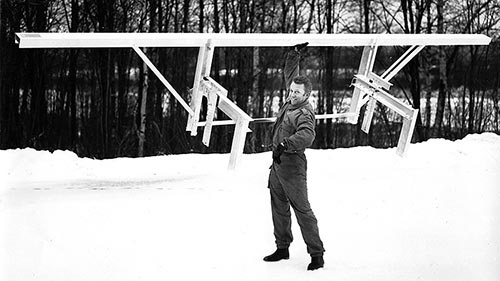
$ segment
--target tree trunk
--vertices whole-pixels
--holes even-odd
[[[325,121],[324,119],[320,119],[316,128],[317,135],[316,136],[315,141],[318,148],[326,148],[325,141],[326,138],[325,133],[326,128],[325,127]],[[318,91],[317,114],[321,114],[325,113],[324,109],[325,99],[326,93],[325,95],[325,90],[322,86]],[[321,79],[318,81],[322,81],[324,86],[325,76],[325,71],[320,69],[318,79]],[[323,49],[322,53],[325,53],[325,50]]]
[[[6,92],[3,87],[3,66],[5,62],[4,48],[0,48],[0,149],[5,148],[5,132],[5,126],[3,125],[6,120],[5,115],[4,117],[4,112],[6,112],[6,99],[5,101]],[[2,6],[3,1],[0,1],[0,46],[5,46],[5,28]]]
[[[419,75],[419,62],[418,56],[409,63],[411,80],[410,80],[413,108],[419,110],[417,115],[417,119],[415,124],[416,136],[418,142],[424,139],[424,135],[422,126],[422,122],[420,108],[420,101],[421,97],[420,95],[421,89],[421,85]]]
[[[324,86],[323,91],[326,98],[326,113],[328,114],[333,113],[333,85],[332,81],[334,81],[333,72],[333,56],[334,48],[330,47],[326,47],[326,52],[325,73],[323,81],[324,81]],[[332,9],[332,0],[327,0],[326,16],[327,32],[329,34],[331,34],[333,30]],[[333,136],[332,119],[328,118],[326,121],[326,148],[331,148],[333,141]]]
[[[185,33],[186,32],[189,30],[189,25],[188,27],[190,16],[189,18],[189,14],[190,0],[184,0],[183,8],[183,12],[182,29]]]
[[[438,54],[439,61],[439,88],[435,119],[434,121],[434,125],[437,131],[437,136],[441,136],[443,132],[443,123],[444,111],[446,102],[446,98],[448,89],[447,72],[446,57],[445,50],[443,46],[439,46],[439,56]],[[444,0],[437,0],[437,33],[444,33],[444,23],[443,16]]]
[[[370,4],[371,0],[363,0],[364,24],[364,33],[371,33],[370,30],[369,20]]]
[[[427,59],[425,65],[426,69],[425,74],[426,88],[426,92],[425,99],[426,97],[425,112],[425,116],[426,124],[425,122],[426,134],[426,138],[430,137],[431,118],[431,114],[432,106],[431,108],[432,86],[432,78],[430,73],[431,71],[430,55],[428,51],[426,54]],[[432,30],[431,3],[428,3],[426,9],[427,7],[427,34],[431,34]]]
[[[146,110],[149,82],[149,71],[148,67],[145,62],[142,62],[142,84],[140,98],[140,108],[139,112],[140,112],[139,116],[140,120],[139,127],[138,155],[140,157],[144,157],[144,146],[146,139]],[[147,50],[145,47],[142,51],[147,55]]]
[[[281,33],[287,33],[288,28],[287,27],[287,18],[288,8],[287,1],[283,1],[281,2],[282,6],[282,16],[281,29]]]
[[[223,7],[223,20],[224,30],[227,34],[228,33],[230,32],[229,21],[229,13],[227,1],[229,0],[223,0],[222,9]]]
[[[220,31],[220,27],[219,13],[218,0],[213,0],[214,10],[214,31],[215,33],[219,33]]]
[[[204,1],[206,0],[199,0],[199,7],[200,11],[199,16],[199,32],[202,33],[203,33],[204,27]]]
[[[260,111],[262,102],[260,98],[261,94],[260,93],[260,85],[259,87],[260,78],[259,80],[260,74],[260,47],[253,47],[253,56],[252,79],[252,107],[249,112],[250,116],[254,117],[256,116],[260,117],[262,116]],[[254,133],[256,134],[252,134],[252,151],[255,152],[256,148],[260,146],[260,142],[255,137],[260,135],[258,131]],[[257,110],[259,112],[254,112]]]
[[[45,132],[47,121],[47,103],[45,97],[46,76],[45,65],[45,50],[34,50],[31,56],[31,60],[33,67],[31,72],[32,76],[32,87],[31,85],[32,93],[30,107],[31,126],[30,127],[30,145],[35,148],[43,149],[43,139],[46,137]],[[47,13],[47,7],[48,3],[41,3],[44,1],[40,1],[33,4],[35,9],[34,14],[34,32],[42,32],[46,31]]]
[[[77,135],[78,127],[77,129],[76,102],[76,68],[77,62],[78,50],[72,48],[70,51],[69,76],[69,81],[70,85],[69,92],[70,116],[70,145],[73,149],[76,145],[77,139]],[[72,0],[71,5],[71,25],[70,32],[77,32],[79,24],[79,6],[77,0]]]
[[[469,108],[468,117],[469,115],[468,124],[468,133],[473,133],[475,129],[474,127],[475,125],[475,109],[476,89],[477,91],[475,79],[473,78],[476,67],[476,60],[477,50],[478,48],[474,46],[470,46],[469,48],[471,57],[469,77]]]
[[[404,33],[410,33],[410,29],[408,23],[409,22],[408,15],[408,9],[407,0],[401,0],[401,7],[404,19],[403,21],[404,23]],[[439,1],[441,0],[437,0]]]
[[[252,54],[252,48],[239,48],[238,65],[238,73],[237,77],[238,81],[236,101],[237,105],[244,111],[247,112],[247,106],[249,93],[249,89],[252,85],[249,83],[251,76],[251,71],[250,69],[253,64],[252,62],[253,58]],[[247,24],[246,22],[248,10],[248,0],[240,1],[239,13],[240,19],[238,31],[240,33],[245,33],[247,30]]]
[[[114,71],[114,59],[111,50],[98,50],[98,60],[100,79],[99,84],[101,104],[101,157],[107,158],[113,155],[110,149],[110,143],[112,136],[112,132],[110,124],[114,112],[111,100],[111,95],[113,92],[112,79]],[[114,30],[114,1],[111,0],[103,2],[97,2],[97,21],[99,29],[99,32],[110,32]]]
[[[309,15],[307,23],[306,33],[310,33],[311,32],[312,24],[314,17],[315,6],[316,2],[315,0],[311,0],[310,2]]]
[[[297,0],[293,0],[292,2],[293,10],[293,16],[292,27],[292,31],[293,33],[297,33],[298,25],[299,16],[298,13]]]
[[[495,129],[496,127],[497,131],[500,127],[500,109],[498,95],[499,97],[500,79],[500,73],[497,73],[494,86],[493,89],[492,96],[494,111],[493,109]]]

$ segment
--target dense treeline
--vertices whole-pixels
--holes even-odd
[[[101,158],[195,152],[226,152],[230,150],[233,126],[214,126],[210,149],[201,144],[200,136],[192,138],[185,130],[187,113],[131,49],[19,49],[14,42],[15,32],[125,32],[324,33],[482,33],[494,38],[490,46],[428,47],[392,80],[394,87],[392,93],[420,110],[413,141],[421,141],[433,137],[459,138],[469,133],[488,131],[500,132],[499,115],[500,48],[498,37],[500,14],[499,0],[473,0],[455,1],[433,0],[361,0],[355,1],[333,0],[282,1],[246,0],[242,1],[226,0],[58,0],[0,0],[0,149],[30,147],[49,150],[69,149],[83,156]],[[273,116],[284,93],[280,69],[283,63],[284,48],[216,48],[212,66],[212,77],[228,89],[230,98],[253,117]],[[300,67],[314,80],[314,99],[317,113],[342,112],[346,110],[352,90],[349,84],[358,67],[362,48],[317,48],[309,47]],[[343,147],[366,144],[381,147],[396,146],[402,120],[383,106],[378,106],[370,135],[361,134],[359,126],[330,120],[318,121],[315,148]],[[144,51],[185,100],[189,101],[198,50],[194,48],[149,48]],[[251,124],[252,133],[248,134],[245,152],[255,152],[268,150],[270,124]],[[379,48],[375,70],[383,71],[405,50],[401,47]]]

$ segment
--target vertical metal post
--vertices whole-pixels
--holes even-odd
[[[212,124],[214,119],[217,101],[218,97],[217,93],[213,92],[214,91],[213,87],[208,89],[207,96],[208,100],[207,105],[207,112],[206,123],[204,128],[203,139],[202,141],[204,145],[208,147],[209,146],[212,128]]]
[[[372,45],[364,47],[363,51],[362,56],[358,70],[358,74],[366,75],[372,71],[376,55],[377,49],[376,41],[374,41]],[[363,105],[361,101],[362,97],[362,93],[359,89],[355,87],[353,91],[349,113],[353,114],[351,117],[347,118],[347,122],[353,124],[357,123],[361,106]]]
[[[211,40],[208,40],[206,44],[200,47],[197,64],[192,91],[191,109],[195,113],[189,116],[186,130],[191,132],[191,136],[197,136],[197,125],[199,118],[200,113],[203,94],[200,90],[200,84],[204,76],[209,76],[210,72],[213,55],[213,45]]]
[[[361,130],[368,134],[371,124],[373,117],[374,112],[376,105],[377,100],[375,98],[371,97],[370,97],[368,102],[363,121],[362,125]]]

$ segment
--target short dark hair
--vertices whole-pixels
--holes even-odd
[[[300,84],[304,85],[305,94],[309,96],[312,90],[312,83],[308,77],[306,76],[301,75],[296,77],[291,81],[294,83],[300,85]]]

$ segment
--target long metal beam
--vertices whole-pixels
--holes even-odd
[[[352,117],[352,113],[345,112],[347,113],[322,114],[320,115],[315,115],[315,119],[317,120],[324,119],[340,119]],[[254,118],[249,121],[251,123],[271,123],[276,121],[276,117],[268,117],[266,118]],[[237,123],[233,120],[216,120],[212,122],[213,127],[214,126],[225,125],[233,125]],[[197,123],[197,126],[201,127],[206,125],[207,121],[201,121]]]
[[[368,46],[376,42],[376,46],[413,45],[488,45],[492,39],[487,36],[479,34],[294,34],[272,33],[16,33],[16,40],[20,48],[123,48],[135,46],[142,47],[201,47],[210,39],[215,47],[250,47],[254,46],[275,47],[290,46],[302,42],[309,42],[309,46]]]

